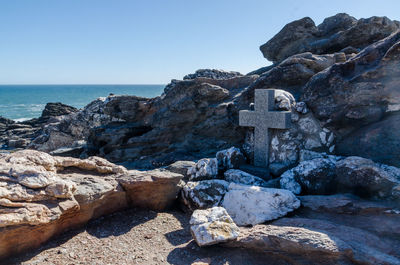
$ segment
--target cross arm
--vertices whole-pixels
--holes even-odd
[[[265,121],[268,121],[268,126],[269,128],[278,129],[286,129],[290,128],[291,124],[291,112],[289,111],[273,111],[265,114]]]
[[[255,112],[253,111],[246,110],[242,110],[240,111],[239,112],[239,125],[242,126],[251,127],[255,127],[257,123],[257,117]]]

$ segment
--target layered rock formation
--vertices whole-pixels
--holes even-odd
[[[0,259],[10,255],[24,251],[31,248],[39,246],[50,238],[66,230],[82,226],[91,219],[123,209],[129,206],[150,208],[159,210],[163,210],[172,205],[176,199],[180,188],[177,183],[184,176],[166,171],[161,174],[156,172],[147,172],[127,171],[123,166],[118,166],[98,157],[91,157],[84,160],[68,157],[54,157],[46,153],[30,150],[25,150],[9,154],[0,154]],[[158,178],[154,177],[158,174]]]

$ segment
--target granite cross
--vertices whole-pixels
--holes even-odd
[[[268,167],[269,161],[269,128],[280,129],[285,129],[289,128],[291,120],[291,111],[274,111],[275,99],[275,89],[255,89],[255,96],[254,111],[242,110],[239,113],[239,125],[241,126],[254,127],[254,165],[261,167]]]

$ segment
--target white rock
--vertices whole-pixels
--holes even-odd
[[[331,133],[328,139],[328,145],[329,145],[333,142],[334,138],[334,134],[332,133]]]
[[[333,153],[335,149],[335,145],[333,145],[329,148],[329,152]]]
[[[216,158],[205,158],[198,161],[195,166],[190,169],[189,169],[188,173],[190,176],[190,180],[198,180],[215,179],[218,173],[218,162]]]
[[[214,207],[204,210],[198,210],[194,211],[190,221],[191,227],[191,231],[192,235],[196,242],[200,246],[204,246],[211,245],[236,239],[239,235],[239,229],[233,221],[227,212],[223,207]]]
[[[221,205],[225,208],[236,224],[241,225],[253,225],[261,223],[281,217],[294,210],[300,207],[300,202],[293,193],[287,190],[242,185],[231,183],[228,188],[228,192],[226,193]]]
[[[247,185],[256,186],[266,187],[267,185],[266,181],[258,177],[252,175],[243,171],[235,169],[230,169],[224,173],[224,177],[227,182],[231,182],[239,184]]]
[[[320,139],[321,139],[321,143],[325,145],[326,143],[326,133],[323,131],[319,133]]]
[[[301,186],[295,179],[294,174],[292,170],[288,170],[281,175],[280,182],[280,187],[283,189],[288,190],[295,194],[300,194],[302,190],[301,187]]]

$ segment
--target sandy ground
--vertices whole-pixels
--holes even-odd
[[[288,264],[282,260],[266,254],[253,253],[246,250],[225,248],[216,246],[201,248],[192,240],[188,224],[190,216],[178,210],[160,213],[146,210],[130,209],[125,211],[106,216],[91,222],[85,227],[81,229],[67,232],[48,242],[40,248],[2,262],[1,264],[35,264],[39,265],[56,264],[183,264],[191,264],[197,260],[207,261],[211,264],[236,264],[240,265],[253,264]]]

